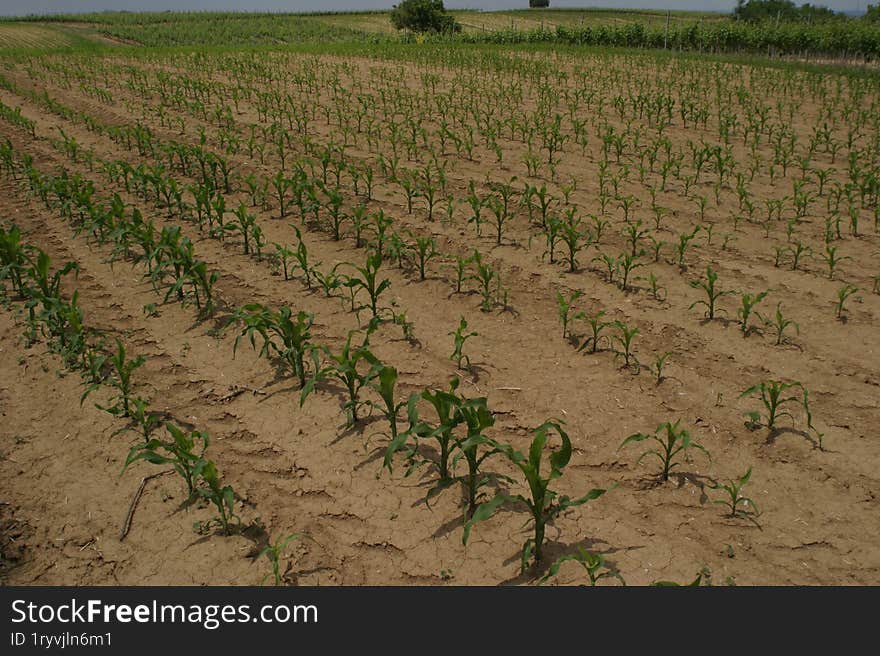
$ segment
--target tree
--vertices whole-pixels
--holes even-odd
[[[876,5],[868,5],[863,19],[870,22],[876,22],[880,23],[880,4]]]
[[[739,0],[733,14],[739,19],[752,22],[765,21],[793,21],[816,22],[837,18],[838,14],[824,6],[816,6],[809,3],[799,6],[790,0]]]
[[[403,0],[392,9],[390,17],[393,25],[397,30],[408,29],[418,32],[444,32],[459,31],[460,27],[451,15],[447,14],[442,0]]]
[[[529,4],[530,8],[548,8],[550,3],[549,0],[530,0]]]

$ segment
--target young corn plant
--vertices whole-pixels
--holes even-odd
[[[197,431],[187,433],[170,422],[166,422],[165,427],[171,439],[154,438],[131,448],[124,464],[123,471],[135,462],[141,460],[158,465],[170,464],[173,468],[185,481],[190,500],[195,494],[197,479],[208,462],[203,456],[209,444],[209,438],[206,433]]]
[[[690,282],[691,287],[703,290],[706,296],[705,300],[701,299],[692,303],[689,307],[690,310],[699,305],[703,305],[707,308],[705,317],[710,321],[715,319],[717,301],[723,296],[737,294],[732,290],[723,291],[718,288],[717,283],[718,274],[709,266],[707,266],[706,275],[706,280],[694,281]]]
[[[539,580],[540,584],[546,583],[549,579],[558,574],[562,565],[566,562],[577,562],[586,572],[591,587],[595,587],[602,579],[617,579],[624,587],[626,583],[619,571],[607,567],[604,557],[600,554],[596,554],[588,551],[583,546],[578,546],[576,553],[565,555],[557,559],[550,567],[547,574]]]
[[[828,276],[829,280],[833,280],[836,269],[840,262],[844,260],[852,260],[852,258],[848,256],[840,256],[837,254],[838,248],[830,245],[826,245],[826,251],[823,257],[828,267]]]
[[[751,427],[759,427],[763,419],[768,430],[772,433],[777,427],[778,421],[785,416],[795,422],[794,416],[783,407],[794,403],[802,405],[806,413],[808,428],[813,429],[811,412],[809,408],[808,393],[802,384],[796,381],[789,383],[773,380],[758,383],[742,392],[739,398],[751,397],[757,395],[763,405],[765,416],[759,411],[751,411],[746,413]],[[789,395],[790,389],[797,392]]]
[[[415,335],[413,321],[408,320],[406,312],[402,312],[400,313],[393,313],[392,320],[393,324],[401,327],[403,339],[413,346],[421,347],[421,342]]]
[[[230,535],[230,525],[233,521],[241,523],[234,511],[235,492],[230,485],[221,485],[220,473],[213,461],[207,460],[198,472],[205,485],[197,486],[196,492],[200,497],[212,503],[216,508],[218,516],[210,522],[202,523],[200,527],[201,531],[205,532],[210,529],[211,525],[215,522],[219,525],[224,535]]]
[[[569,324],[574,320],[587,318],[584,312],[578,312],[572,313],[572,307],[575,302],[584,295],[584,291],[574,290],[567,298],[559,291],[556,292],[556,297],[560,321],[562,323],[563,335],[563,339],[569,338]]]
[[[495,228],[496,238],[496,245],[500,246],[502,242],[503,231],[504,227],[513,216],[508,213],[507,204],[500,199],[490,195],[488,202],[488,206],[494,218],[493,223]]]
[[[345,386],[347,398],[344,404],[347,419],[346,427],[355,427],[359,419],[358,410],[367,403],[360,398],[360,392],[377,377],[383,366],[369,349],[369,338],[378,325],[378,320],[372,320],[366,331],[361,345],[352,347],[353,336],[362,331],[356,330],[350,331],[339,354],[335,355],[326,346],[322,347],[329,365],[318,369],[302,389],[300,399],[301,407],[307,398],[315,389],[318,382],[328,377],[336,378]]]
[[[500,276],[498,272],[487,263],[483,262],[481,254],[475,250],[471,260],[476,265],[476,273],[470,277],[478,283],[478,289],[481,296],[481,310],[488,313],[497,303],[497,293],[500,289],[501,285]]]
[[[603,309],[592,316],[586,316],[585,318],[590,328],[590,334],[577,350],[580,352],[589,348],[589,352],[592,354],[598,353],[600,341],[602,337],[602,333],[608,326],[612,326],[616,322],[607,322],[602,320],[606,313]]]
[[[858,292],[859,288],[850,284],[846,284],[837,291],[836,316],[838,320],[845,321],[845,304],[849,297]]]
[[[454,271],[455,277],[452,282],[453,290],[453,294],[459,294],[463,293],[464,285],[465,282],[470,279],[468,275],[468,268],[472,260],[471,258],[462,256],[460,254],[455,256]]]
[[[649,370],[655,377],[656,383],[658,386],[666,379],[663,373],[667,362],[670,356],[672,356],[672,352],[664,352],[664,353],[656,355],[653,362],[647,366]]]
[[[677,263],[679,267],[684,268],[686,267],[685,258],[690,242],[695,238],[701,228],[698,225],[691,233],[681,234],[679,236],[679,242],[677,248]]]
[[[658,426],[657,430],[652,434],[637,433],[629,436],[623,441],[618,449],[632,443],[638,443],[650,440],[656,443],[659,447],[645,450],[635,464],[639,463],[645,458],[651,456],[655,457],[660,461],[662,468],[658,475],[663,481],[667,481],[672,470],[681,465],[677,458],[681,454],[686,457],[689,450],[693,448],[701,451],[711,460],[709,453],[703,446],[692,440],[689,432],[685,429],[680,427],[681,419],[673,423],[667,422]]]
[[[280,586],[284,584],[287,571],[281,573],[281,561],[288,546],[297,539],[309,538],[306,534],[296,533],[287,536],[283,539],[278,540],[273,544],[269,542],[259,555],[266,556],[270,562],[272,571],[261,580],[260,585],[263,585],[271,576],[275,586]]]
[[[134,398],[131,402],[134,408],[132,412],[132,424],[120,430],[136,429],[143,437],[145,442],[149,441],[154,430],[160,426],[162,422],[162,413],[150,411],[146,400],[139,398]]]
[[[750,467],[742,476],[737,479],[732,479],[726,484],[717,484],[712,486],[713,489],[721,490],[726,494],[725,498],[713,501],[714,503],[725,506],[729,511],[729,518],[744,518],[749,520],[757,525],[756,517],[760,515],[758,508],[754,501],[742,493],[742,490],[749,481],[752,473],[752,468]]]
[[[460,397],[456,404],[457,420],[467,428],[465,435],[459,436],[453,433],[453,438],[457,452],[452,461],[451,466],[454,471],[460,460],[464,459],[467,470],[462,476],[457,477],[465,487],[466,517],[471,520],[477,510],[479,489],[489,483],[491,478],[481,471],[482,464],[490,457],[499,452],[498,445],[484,435],[484,431],[494,425],[495,417],[488,407],[486,397],[466,399]]]
[[[645,266],[644,263],[638,262],[639,258],[644,252],[642,251],[635,255],[628,253],[621,254],[617,259],[616,263],[618,287],[625,293],[628,289],[631,272],[638,268]]]
[[[463,541],[466,545],[471,530],[476,523],[490,518],[501,505],[510,502],[524,503],[531,515],[534,533],[524,544],[521,553],[521,571],[525,572],[533,557],[536,564],[542,562],[546,528],[562,513],[570,508],[579,506],[602,496],[607,490],[597,488],[578,498],[573,499],[550,488],[551,483],[563,475],[563,471],[570,461],[572,450],[570,439],[559,422],[549,421],[535,429],[528,457],[509,445],[496,444],[496,448],[510,460],[523,474],[530,492],[530,496],[498,494],[490,501],[480,504],[464,527]],[[550,452],[547,443],[554,432],[561,441],[561,448]],[[542,474],[542,468],[545,455],[549,451],[549,472]]]
[[[567,254],[566,258],[569,266],[569,272],[573,273],[577,272],[579,266],[577,258],[578,254],[583,250],[587,249],[591,244],[589,231],[586,229],[581,229],[582,220],[574,215],[574,209],[570,208],[566,213],[566,221],[559,223],[559,239],[566,246]]]
[[[312,274],[326,298],[332,297],[335,291],[345,286],[350,277],[339,273],[339,268],[344,265],[352,266],[347,263],[337,263],[332,268],[325,272],[323,272],[316,268],[312,269]]]
[[[312,280],[314,276],[314,272],[321,262],[313,264],[309,262],[308,248],[302,237],[300,230],[296,226],[292,226],[296,234],[298,243],[294,254],[295,264],[295,269],[301,271],[307,289],[311,289]]]
[[[455,361],[458,369],[463,369],[462,364],[465,361],[466,367],[470,371],[471,365],[469,357],[463,353],[463,348],[467,340],[475,336],[479,336],[478,332],[467,332],[468,328],[468,322],[461,316],[459,327],[453,332],[448,334],[454,337],[454,350],[449,359]]]
[[[758,315],[764,324],[774,330],[776,337],[776,346],[781,345],[788,341],[785,332],[790,326],[794,327],[796,332],[799,334],[799,324],[793,320],[784,317],[781,310],[781,301],[777,306],[775,314],[772,319],[759,314]]]
[[[378,303],[381,294],[391,286],[391,281],[387,279],[380,279],[379,272],[382,261],[382,256],[377,252],[368,255],[365,267],[354,267],[358,275],[353,275],[348,278],[351,284],[363,291],[368,295],[369,303],[366,307],[370,310],[374,319],[378,317],[379,312]]]
[[[624,323],[618,320],[611,324],[618,329],[619,334],[612,336],[612,344],[616,343],[620,345],[620,350],[615,352],[615,358],[624,357],[624,367],[627,368],[634,364],[638,370],[639,363],[634,353],[632,344],[635,337],[640,331],[635,327],[631,328],[627,327]]]
[[[659,280],[653,272],[651,272],[648,277],[648,281],[652,296],[656,301],[661,302],[665,301],[668,297],[668,292],[666,288],[659,284]]]
[[[251,253],[251,244],[254,233],[254,228],[258,227],[256,221],[256,216],[247,212],[248,208],[242,201],[234,212],[236,222],[233,227],[239,232],[242,238],[244,254],[247,255]]]
[[[425,281],[427,274],[426,270],[429,261],[440,254],[436,248],[436,240],[432,237],[428,237],[418,236],[412,249],[415,254],[415,258],[419,274],[419,281]]]
[[[253,349],[257,349],[256,340],[259,335],[262,341],[259,351],[260,357],[270,358],[273,353],[283,361],[286,366],[298,380],[301,388],[306,387],[309,370],[307,362],[311,357],[313,371],[317,369],[317,347],[311,343],[311,329],[314,323],[314,315],[301,311],[294,316],[293,311],[288,307],[281,307],[276,311],[259,304],[248,304],[238,309],[230,320],[241,325],[241,330],[234,343],[233,352],[236,352],[241,339],[247,335]]]
[[[435,490],[441,490],[453,481],[450,459],[456,443],[453,431],[463,420],[463,416],[457,411],[463,401],[455,394],[461,380],[457,377],[452,377],[448,391],[436,390],[425,390],[419,395],[412,395],[407,403],[407,413],[410,426],[407,431],[398,433],[397,439],[389,444],[385,452],[384,466],[390,470],[394,454],[403,448],[409,439],[413,443],[406,446],[406,458],[410,465],[407,474],[411,473],[420,464],[430,464],[437,468],[439,480]],[[428,402],[435,410],[438,422],[436,426],[420,419],[417,404],[420,399]],[[436,461],[419,456],[419,440],[432,440],[436,440],[438,451]]]
[[[13,290],[19,297],[25,297],[27,273],[31,266],[31,259],[30,255],[32,248],[22,241],[20,228],[13,225],[7,230],[0,226],[0,280],[9,280]]]
[[[378,371],[374,380],[378,381],[378,384],[372,384],[382,400],[381,404],[369,402],[371,407],[378,407],[389,423],[390,429],[390,443],[396,443],[398,439],[398,425],[397,421],[400,410],[408,405],[408,401],[395,402],[395,389],[398,379],[398,372],[394,367],[382,366]]]
[[[133,392],[132,373],[146,362],[143,356],[128,360],[125,348],[120,339],[116,340],[117,349],[108,361],[111,367],[107,380],[108,384],[116,390],[116,396],[112,398],[113,404],[106,407],[96,404],[96,407],[117,417],[132,418]],[[88,395],[99,387],[100,383],[91,383],[81,397],[81,404]]]
[[[275,248],[274,259],[275,264],[274,265],[273,274],[277,275],[278,271],[277,266],[280,264],[285,281],[289,281],[291,277],[291,261],[294,256],[294,252],[288,248],[278,243],[272,243],[273,247]]]
[[[482,213],[483,208],[487,205],[488,197],[482,197],[476,192],[473,179],[469,184],[469,195],[466,199],[472,211],[472,216],[468,219],[468,223],[474,223],[475,225],[477,236],[481,237],[481,227],[483,218]]]
[[[751,317],[755,307],[769,294],[769,290],[754,294],[750,293],[745,293],[741,294],[741,305],[737,312],[740,322],[740,329],[744,337],[747,337],[753,328],[749,323]]]

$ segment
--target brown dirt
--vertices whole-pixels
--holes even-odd
[[[701,236],[684,275],[665,261],[649,267],[669,290],[665,302],[650,299],[643,280],[629,294],[603,282],[597,265],[572,275],[542,261],[540,247],[527,248],[528,232],[522,213],[499,248],[473,234],[461,206],[453,226],[406,216],[405,200],[396,185],[382,184],[375,203],[404,224],[435,235],[445,254],[478,247],[501,267],[516,313],[481,313],[475,295],[451,296],[446,271],[435,264],[427,282],[389,267],[394,302],[414,323],[421,348],[402,341],[398,327],[386,325],[372,341],[379,358],[399,368],[404,394],[429,386],[442,387],[456,370],[448,360],[452,332],[463,315],[479,335],[467,344],[475,369],[462,385],[472,395],[487,395],[498,419],[493,436],[527,449],[529,430],[551,416],[566,420],[576,452],[560,487],[570,495],[617,484],[604,498],[564,514],[548,534],[551,559],[579,545],[603,553],[631,584],[688,579],[705,564],[718,582],[732,576],[740,584],[875,584],[880,582],[880,514],[877,505],[877,394],[880,372],[876,344],[880,297],[864,292],[852,301],[847,323],[835,320],[831,301],[843,279],[867,290],[876,271],[877,235],[844,241],[847,256],[837,280],[822,278],[821,261],[812,260],[803,272],[774,268],[762,227],[745,224],[728,250]],[[381,472],[382,425],[374,417],[354,431],[343,431],[339,396],[326,390],[298,408],[296,386],[244,347],[232,358],[234,334],[194,320],[192,310],[162,304],[159,317],[144,317],[143,306],[158,301],[137,268],[108,262],[109,248],[73,236],[68,226],[6,178],[0,182],[0,217],[19,225],[58,262],[76,258],[82,272],[67,290],[79,289],[88,324],[122,337],[132,352],[148,357],[137,384],[153,406],[212,435],[211,454],[240,497],[236,508],[246,525],[264,526],[272,540],[296,531],[312,536],[291,550],[292,579],[305,584],[488,584],[529,581],[518,574],[525,515],[508,511],[477,527],[467,548],[461,545],[461,513],[454,488],[425,507],[426,480]],[[3,480],[0,519],[4,581],[11,584],[255,584],[269,571],[266,560],[254,558],[266,540],[259,528],[231,537],[197,535],[192,523],[210,517],[210,508],[185,505],[180,483],[171,475],[149,481],[127,538],[120,542],[119,531],[136,488],[155,469],[143,464],[119,476],[126,452],[137,438],[114,434],[121,425],[80,398],[83,386],[40,345],[25,350],[12,312],[0,313],[0,476]],[[337,348],[356,322],[339,301],[270,275],[265,264],[243,256],[236,243],[205,239],[193,225],[184,225],[200,257],[221,273],[220,294],[230,308],[249,301],[303,308],[316,313],[318,340]],[[610,352],[580,356],[560,335],[553,295],[558,287],[585,291],[579,307],[640,327],[636,350],[645,363],[656,353],[673,351],[668,377],[659,387],[644,370],[637,376],[620,368]],[[725,289],[774,290],[763,311],[782,301],[786,315],[798,321],[802,330],[786,347],[759,333],[743,340],[734,321],[702,322],[689,281],[698,278],[708,263],[718,270]],[[756,404],[736,398],[745,387],[771,377],[800,380],[811,392],[817,426],[825,435],[825,452],[795,431],[774,438],[745,429],[741,415]],[[0,99],[38,121],[36,141],[2,123],[0,131],[47,172],[61,165],[82,172],[111,191],[101,174],[69,161],[50,142],[61,128],[104,157],[140,161],[136,155],[8,91]],[[680,417],[712,455],[711,463],[697,453],[672,482],[658,485],[646,463],[636,466],[637,448],[616,450],[625,436]],[[195,141],[197,120],[191,116],[185,137],[159,126],[151,103],[115,86],[109,106],[48,78],[34,82],[19,68],[8,76],[23,87],[47,88],[54,97],[111,125],[131,122],[134,107],[161,137]],[[467,180],[521,176],[523,145],[504,141],[507,170],[499,171],[490,152],[478,149],[476,161],[453,160],[449,178],[457,196],[465,197]],[[760,526],[724,516],[708,484],[740,474],[753,465],[750,493],[762,511]],[[596,136],[588,157],[569,144],[559,167],[560,179],[579,178],[575,202],[595,212]],[[308,247],[325,268],[336,262],[362,262],[363,250],[308,232]],[[670,226],[681,232],[696,222],[694,202],[669,194]],[[263,211],[259,217],[270,242],[293,240],[288,224]],[[708,134],[674,125],[667,133],[676,145]],[[724,230],[735,207],[735,197],[709,212]],[[806,102],[793,128],[804,134],[819,110]],[[779,196],[785,191],[760,178],[752,188],[758,198]],[[608,238],[611,254],[624,249],[618,212]],[[242,169],[271,175],[278,166],[270,157],[264,167],[239,156]],[[165,213],[113,187],[163,226]],[[559,582],[583,581],[573,566],[563,569]],[[806,229],[816,247],[822,224],[817,217]],[[238,385],[263,391],[223,400]],[[246,107],[236,121],[257,123],[256,111]],[[315,128],[320,141],[333,131],[321,118]],[[735,315],[736,298],[722,300],[728,319]],[[378,61],[354,61],[363,76]],[[632,184],[648,222],[644,190]],[[418,84],[418,74],[408,69],[410,85]],[[514,474],[499,461],[491,469]]]

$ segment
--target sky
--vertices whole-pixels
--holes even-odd
[[[384,9],[390,8],[398,0],[270,0],[149,0],[0,0],[0,15],[12,16],[17,15],[113,10],[143,11],[190,10],[308,11],[322,11]],[[646,8],[730,11],[735,4],[735,0],[600,0],[593,2],[586,0],[551,0],[551,7],[569,7],[592,6],[618,8]],[[527,0],[445,0],[446,8],[465,8],[489,10],[527,7]],[[875,0],[813,0],[813,4],[824,5],[836,10],[861,10]]]

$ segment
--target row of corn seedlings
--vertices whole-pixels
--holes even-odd
[[[217,518],[198,526],[206,532],[215,522],[227,535],[239,520],[234,510],[235,496],[233,487],[223,484],[217,465],[205,455],[209,442],[208,434],[198,431],[186,432],[170,421],[160,421],[161,414],[150,410],[147,401],[136,395],[133,373],[146,362],[143,357],[130,358],[121,340],[115,339],[115,349],[109,349],[104,336],[86,327],[76,291],[66,300],[60,287],[65,276],[79,270],[75,261],[53,271],[49,256],[42,250],[23,241],[21,230],[13,225],[8,228],[0,227],[0,280],[4,283],[3,292],[6,300],[22,302],[25,314],[26,342],[29,346],[44,336],[50,349],[58,353],[67,367],[80,373],[85,389],[82,401],[101,386],[113,389],[109,405],[96,404],[98,408],[129,423],[118,432],[131,429],[141,434],[143,441],[130,449],[122,470],[141,460],[158,465],[170,465],[185,480],[189,500],[200,498],[214,505]],[[167,437],[155,437],[154,432],[163,422]]]

